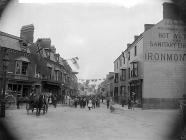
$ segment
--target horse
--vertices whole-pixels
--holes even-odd
[[[29,113],[29,110],[32,110],[32,114],[35,108],[36,112],[36,115],[40,115],[41,110],[43,110],[43,114],[44,114],[46,113],[48,109],[47,100],[46,96],[41,94],[41,95],[32,94],[29,98],[26,108],[27,109],[27,113]]]

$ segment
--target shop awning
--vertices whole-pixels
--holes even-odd
[[[56,72],[57,71],[60,71],[60,68],[55,67]]]
[[[47,67],[52,68],[52,65],[48,63],[47,62]]]
[[[30,62],[28,58],[24,57],[20,57],[14,60],[27,62],[29,63]]]
[[[134,60],[129,63],[135,63],[140,62],[138,60]]]

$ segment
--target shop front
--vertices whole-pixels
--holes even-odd
[[[138,107],[142,107],[142,86],[143,80],[141,79],[134,79],[136,80],[131,80],[129,83],[129,92],[130,90],[129,94],[129,98],[134,100],[137,104]]]

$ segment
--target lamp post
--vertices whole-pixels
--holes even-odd
[[[3,62],[3,77],[2,75],[3,79],[3,89],[0,91],[2,91],[1,96],[1,112],[0,117],[3,117],[4,119],[5,115],[5,97],[6,83],[6,79],[7,69],[9,62],[9,60],[7,52],[7,48],[4,48],[2,49],[3,53],[3,60],[2,58]]]

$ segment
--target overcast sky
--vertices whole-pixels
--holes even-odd
[[[133,43],[134,35],[138,35],[144,31],[144,24],[149,23],[155,24],[161,20],[163,16],[163,9],[162,5],[163,1],[159,0],[67,0],[55,0],[56,3],[53,3],[49,0],[43,0],[48,4],[38,3],[40,0],[34,1],[37,3],[30,3],[30,0],[24,3],[27,0],[13,1],[5,11],[0,21],[0,30],[20,37],[20,32],[21,26],[29,24],[34,24],[35,29],[34,34],[34,38],[35,42],[39,38],[51,38],[53,44],[56,48],[57,51],[65,60],[76,56],[80,57],[78,62],[80,67],[79,70],[72,66],[71,62],[69,62],[74,70],[79,72],[78,77],[80,79],[88,79],[105,78],[106,74],[113,71],[114,67],[113,63],[116,58],[126,49],[127,43]]]

